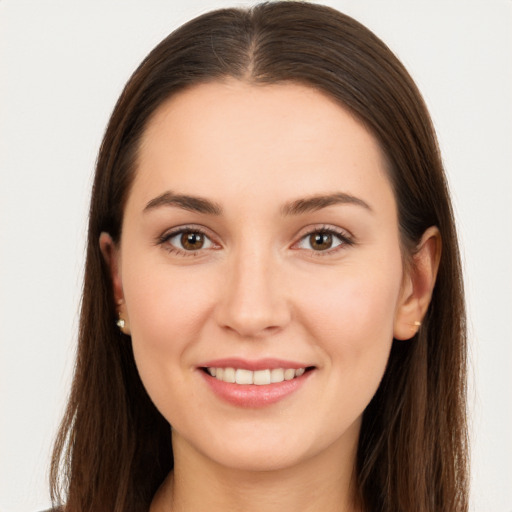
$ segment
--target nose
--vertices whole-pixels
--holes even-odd
[[[222,328],[236,333],[242,338],[261,338],[280,331],[288,324],[291,318],[291,314],[284,277],[275,259],[259,250],[240,253],[229,265],[229,270],[220,292],[221,297],[217,304],[216,311],[216,321]]]

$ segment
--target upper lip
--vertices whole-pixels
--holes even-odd
[[[239,358],[223,358],[205,362],[199,365],[199,368],[229,368],[244,369],[254,371],[268,369],[274,369],[281,368],[286,369],[290,368],[293,369],[306,368],[314,366],[310,364],[287,360],[272,358],[264,358],[256,360],[250,360]]]

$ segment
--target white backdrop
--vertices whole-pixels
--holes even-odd
[[[114,0],[94,1],[0,0],[0,512],[37,511],[49,505],[46,484],[50,446],[64,406],[72,369],[83,261],[88,197],[96,153],[111,109],[127,78],[146,53],[171,30],[196,14],[235,2],[220,0]],[[473,458],[472,510],[479,512],[512,512],[512,337],[509,322],[512,317],[512,8],[511,0],[420,0],[331,0],[324,2],[354,16],[376,32],[401,57],[422,90],[435,121],[452,190],[463,247],[470,318],[472,375],[470,388]]]

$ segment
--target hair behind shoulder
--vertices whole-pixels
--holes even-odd
[[[109,274],[101,255],[98,242],[101,231],[108,231],[116,242],[120,239],[124,207],[133,177],[139,141],[151,115],[171,95],[193,85],[230,76],[256,84],[292,81],[306,84],[326,94],[354,113],[377,138],[388,160],[389,175],[396,197],[404,255],[411,255],[425,230],[432,225],[438,226],[444,243],[438,276],[430,307],[418,334],[410,341],[395,341],[382,383],[364,414],[357,461],[357,485],[365,510],[376,512],[463,512],[467,510],[468,468],[465,389],[466,355],[464,295],[455,225],[444,172],[431,120],[420,94],[406,70],[382,41],[355,20],[327,7],[302,2],[286,1],[260,4],[250,9],[221,9],[191,20],[162,41],[145,59],[128,82],[112,114],[99,153],[91,202],[85,274],[76,368],[67,410],[55,446],[51,472],[52,498],[56,503],[66,500],[70,512],[108,510],[114,512],[146,511],[156,490],[173,465],[170,426],[153,405],[138,376],[129,338],[119,333],[115,325],[116,314]]]

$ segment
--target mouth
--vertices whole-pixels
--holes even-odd
[[[225,359],[206,363],[198,368],[204,377],[205,382],[217,397],[226,402],[237,407],[259,409],[276,403],[295,394],[308,382],[316,367],[281,360],[267,359],[256,361],[247,361],[236,359]]]
[[[280,383],[296,379],[304,375],[305,373],[314,369],[314,367],[284,368],[271,368],[255,370],[251,370],[243,368],[227,367],[219,367],[211,366],[202,368],[209,376],[219,381],[241,385],[254,385],[261,386]]]

